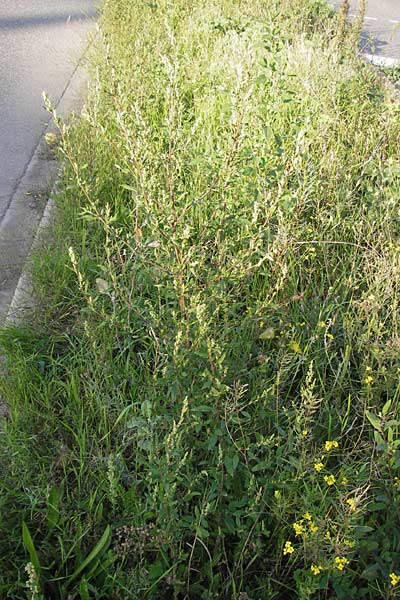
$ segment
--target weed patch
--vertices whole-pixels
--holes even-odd
[[[35,255],[34,284],[41,307],[34,324],[1,331],[1,346],[7,358],[7,374],[0,383],[9,410],[0,436],[0,594],[12,598],[155,598],[159,599],[394,598],[400,578],[399,530],[400,466],[399,444],[400,126],[398,94],[353,55],[354,36],[321,0],[202,0],[186,1],[105,0],[96,51],[92,57],[92,87],[83,117],[59,132],[65,172],[54,239]]]

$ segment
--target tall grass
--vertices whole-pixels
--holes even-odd
[[[0,342],[9,362],[0,387],[10,409],[0,440],[0,595],[12,598],[193,598],[271,599],[276,598],[394,598],[400,572],[398,527],[400,491],[399,432],[400,119],[396,92],[353,54],[354,35],[318,0],[205,0],[183,1],[106,0],[92,64],[93,86],[82,118],[61,130],[65,172],[54,239],[36,255],[33,277],[40,308],[33,323],[3,330]]]

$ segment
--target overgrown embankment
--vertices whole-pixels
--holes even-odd
[[[1,342],[8,359],[8,374],[0,383],[10,414],[0,438],[0,596],[21,599],[153,598],[157,599],[394,598],[400,570],[399,521],[400,482],[399,441],[400,130],[399,97],[353,54],[354,35],[318,0],[159,0],[105,0],[97,49],[92,60],[93,82],[87,108],[79,121],[61,132],[65,174],[54,241],[37,254],[33,278],[41,306],[34,324],[2,331]]]

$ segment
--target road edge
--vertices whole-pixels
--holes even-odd
[[[41,137],[23,176],[20,181],[0,227],[0,232],[6,226],[13,231],[21,229],[28,232],[27,240],[20,274],[14,290],[10,295],[8,306],[3,307],[3,317],[0,321],[0,326],[5,327],[18,324],[35,306],[32,286],[27,268],[33,252],[38,246],[41,240],[43,232],[50,223],[52,215],[56,206],[55,198],[57,191],[57,182],[60,176],[60,163],[56,160],[43,160],[43,154],[49,151],[45,140],[46,134],[55,132],[56,128],[51,118]],[[73,114],[80,114],[84,106],[87,95],[88,76],[84,63],[85,58],[94,39],[89,39],[66,85],[59,101],[55,107],[58,116],[65,120]],[[26,207],[25,197],[28,189],[31,190],[38,186],[48,186],[49,192],[44,209],[38,214],[32,214]]]

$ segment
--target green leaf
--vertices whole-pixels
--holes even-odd
[[[101,278],[96,278],[96,282],[97,288],[100,294],[107,294],[109,289],[109,283],[105,280]]]
[[[289,347],[295,352],[300,355],[302,354],[302,351],[300,345],[294,340],[293,340],[289,342]]]
[[[24,521],[22,524],[22,534],[23,544],[28,553],[29,553],[30,559],[35,569],[37,575],[40,576],[41,572],[41,566],[39,560],[31,535],[27,526]]]
[[[70,578],[70,582],[71,581],[76,578],[78,574],[82,572],[92,561],[106,550],[110,541],[111,537],[111,528],[109,524],[105,530],[101,538],[89,554],[74,572]]]
[[[372,412],[367,410],[366,412],[366,416],[368,420],[374,428],[375,429],[379,431],[381,430],[381,422],[378,416],[373,413]]]
[[[80,600],[90,600],[90,596],[89,594],[87,582],[84,578],[80,583],[79,590],[80,596]]]
[[[273,328],[272,327],[268,327],[262,332],[261,332],[259,336],[261,340],[273,339],[275,336],[275,332]]]
[[[48,525],[50,529],[54,528],[57,524],[59,520],[59,505],[61,497],[61,492],[55,485],[50,491],[48,501],[48,512],[47,517],[48,521]]]
[[[385,416],[387,415],[390,409],[392,401],[392,399],[389,399],[384,405],[382,409],[382,415]]]
[[[239,458],[237,454],[232,455],[234,456],[226,456],[224,462],[224,464],[229,475],[232,477],[237,467],[239,462]]]
[[[374,438],[376,443],[384,449],[385,449],[387,445],[384,440],[382,436],[379,432],[375,430],[374,433]]]

